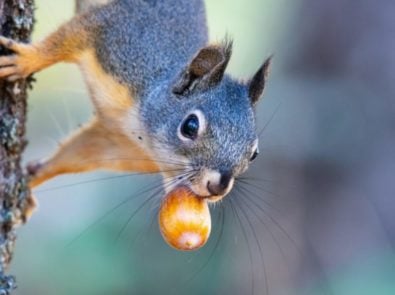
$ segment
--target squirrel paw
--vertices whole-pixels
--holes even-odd
[[[36,198],[32,195],[31,195],[27,197],[25,205],[22,212],[21,219],[21,220],[23,224],[27,222],[31,217],[35,211],[37,209],[38,205]]]
[[[41,172],[44,165],[44,162],[39,160],[40,161],[33,161],[28,163],[26,167],[26,170],[29,177],[29,184],[31,188],[33,188],[37,185],[41,183],[40,176],[40,172]]]
[[[43,165],[42,161],[31,161],[33,162],[29,162],[26,167],[27,172],[30,177],[34,177],[36,175]]]
[[[29,185],[31,189],[32,189],[49,179],[56,175],[51,168],[51,166],[48,161],[43,160],[39,160],[37,161],[33,161],[27,164],[26,169],[27,174],[29,178]]]
[[[12,82],[22,78],[25,78],[37,70],[38,62],[38,50],[32,45],[20,43],[6,37],[0,36],[0,45],[14,52],[15,54],[4,56],[0,56],[0,77]]]

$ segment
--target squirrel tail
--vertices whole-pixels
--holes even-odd
[[[76,0],[76,9],[75,7],[76,14],[79,14],[84,13],[88,11],[94,7],[98,6],[103,5],[112,1],[114,0]]]

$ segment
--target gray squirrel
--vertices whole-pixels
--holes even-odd
[[[14,53],[0,58],[0,77],[13,82],[58,62],[72,62],[79,66],[85,78],[96,112],[93,119],[67,139],[50,158],[27,165],[31,177],[30,186],[34,187],[59,174],[83,172],[99,169],[145,173],[160,173],[164,176],[164,188],[182,184],[199,196],[214,202],[225,196],[232,188],[235,178],[245,171],[258,154],[258,140],[256,129],[254,109],[263,92],[270,64],[270,57],[266,60],[253,77],[247,82],[237,81],[225,73],[232,51],[232,41],[226,40],[219,44],[208,44],[204,0],[111,0],[77,0],[78,14],[42,41],[30,44],[23,44],[0,36],[0,44]]]

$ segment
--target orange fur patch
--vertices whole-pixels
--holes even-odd
[[[89,49],[82,53],[79,58],[79,64],[86,80],[88,84],[92,99],[99,116],[105,120],[108,119],[117,121],[125,116],[128,110],[133,107],[133,97],[128,87],[119,83],[110,75],[106,73],[100,64],[93,49]]]

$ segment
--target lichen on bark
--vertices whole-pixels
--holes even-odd
[[[21,165],[22,154],[26,145],[25,132],[26,114],[27,106],[26,102],[27,96],[27,91],[31,84],[29,80],[20,80],[14,83],[10,83],[5,81],[0,81],[0,295],[7,295],[16,287],[15,278],[11,275],[6,275],[6,271],[12,258],[13,250],[16,238],[16,225],[21,223],[23,218],[23,213],[29,202],[30,194],[27,182],[27,177]],[[28,42],[30,38],[33,27],[34,20],[33,16],[34,8],[34,0],[0,0],[0,34],[4,36],[12,38],[19,41]],[[11,54],[0,47],[0,55]]]

